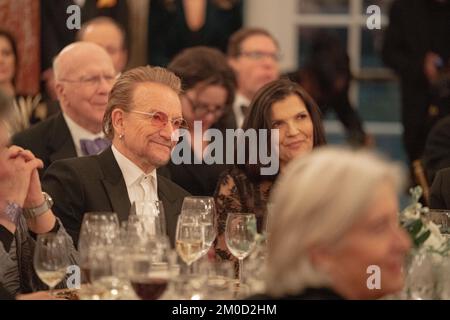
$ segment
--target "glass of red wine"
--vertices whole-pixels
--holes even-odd
[[[167,237],[157,237],[155,238],[150,238],[144,243],[138,245],[131,249],[130,260],[130,281],[137,296],[144,300],[156,300],[160,298],[167,289],[170,278],[170,270],[169,257],[170,245]]]

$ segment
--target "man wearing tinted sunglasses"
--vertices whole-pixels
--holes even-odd
[[[163,201],[167,232],[173,244],[177,219],[184,197],[190,194],[169,180],[157,174],[156,169],[164,165],[169,161],[172,149],[178,140],[179,129],[187,129],[187,124],[182,115],[180,98],[181,82],[179,78],[165,69],[146,66],[129,70],[121,75],[111,91],[103,123],[103,130],[107,138],[112,139],[112,147],[97,155],[54,162],[49,168],[43,178],[43,187],[54,198],[54,211],[60,218],[73,239],[77,243],[84,213],[96,211],[116,212],[121,221],[127,220],[132,203],[144,201]]]

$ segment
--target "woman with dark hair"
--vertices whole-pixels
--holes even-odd
[[[225,57],[219,50],[200,46],[186,49],[176,56],[173,61],[169,64],[168,69],[173,72],[182,79],[184,93],[181,98],[183,116],[189,126],[189,131],[177,147],[189,146],[178,153],[176,148],[168,167],[170,171],[171,180],[182,187],[193,195],[212,196],[214,192],[220,174],[227,168],[222,164],[206,162],[204,155],[208,153],[209,141],[204,141],[203,136],[205,132],[218,122],[227,111],[231,109],[235,94],[236,80],[232,69],[228,65]],[[188,158],[190,163],[183,162],[174,164],[174,155],[184,159]],[[201,135],[201,139],[195,139],[194,134]],[[183,153],[189,149],[189,157]]]
[[[12,34],[7,31],[0,29],[0,89],[7,95],[14,98],[14,107],[8,122],[9,130],[11,134],[21,131],[29,127],[30,124],[46,118],[48,112],[45,104],[40,103],[41,98],[40,95],[32,96],[27,96],[22,94],[16,90],[16,76],[19,64],[17,45]]]
[[[271,189],[279,173],[283,171],[288,163],[293,159],[311,152],[313,148],[324,145],[326,141],[319,108],[313,100],[300,86],[286,79],[282,79],[271,82],[258,91],[250,106],[249,112],[243,124],[243,131],[251,129],[258,130],[265,129],[269,131],[267,144],[271,141],[270,129],[278,129],[279,137],[278,153],[279,169],[274,175],[262,175],[260,169],[264,167],[258,158],[257,164],[251,164],[248,158],[250,148],[261,144],[246,141],[245,149],[247,158],[244,164],[235,165],[232,169],[222,175],[215,193],[218,218],[218,237],[216,243],[216,255],[223,259],[233,259],[226,246],[224,236],[225,225],[228,213],[233,212],[250,212],[256,215],[258,231],[261,232],[263,223],[267,210],[267,204]]]

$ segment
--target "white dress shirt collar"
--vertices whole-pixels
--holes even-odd
[[[86,139],[93,140],[97,138],[103,138],[104,136],[103,132],[99,132],[98,134],[94,134],[79,125],[67,115],[68,114],[63,113],[63,116],[65,120],[72,137],[75,147],[77,155],[78,157],[83,156],[83,153],[81,149],[80,142],[81,139]]]
[[[145,176],[149,177],[150,176],[154,179],[151,179],[153,186],[154,190],[158,190],[158,183],[157,179],[156,170],[154,170],[146,175],[145,172],[129,159],[126,157],[113,145],[111,149],[122,173],[126,185],[128,190],[129,190],[137,185],[139,185],[143,177]],[[132,199],[134,195],[129,194],[130,198],[130,202],[133,203]],[[140,200],[138,199],[133,199],[134,200]]]

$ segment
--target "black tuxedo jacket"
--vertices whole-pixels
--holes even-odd
[[[77,157],[76,149],[72,136],[62,113],[59,113],[39,123],[28,129],[13,136],[12,143],[32,151],[35,156],[43,161],[44,165],[43,169],[39,171],[41,179],[46,170],[53,161]],[[157,170],[160,175],[170,178],[170,173],[166,167],[162,167]]]
[[[35,156],[42,160],[44,163],[44,169],[40,171],[41,177],[45,170],[49,167],[52,162],[63,159],[77,157],[75,146],[70,132],[62,113],[59,113],[39,123],[28,129],[13,136],[12,141],[13,144],[20,146],[33,152]]]
[[[226,164],[206,164],[203,160],[201,164],[194,164],[195,155],[191,147],[189,145],[189,152],[191,163],[187,164],[183,163],[179,164],[174,164],[171,160],[166,167],[168,170],[172,181],[190,193],[195,196],[213,196],[217,184],[221,173],[229,168]],[[224,159],[226,156],[226,150],[224,147],[223,154]],[[183,156],[184,150],[179,154]],[[226,145],[226,141],[224,141],[224,146]],[[182,139],[179,143],[183,143]]]
[[[445,168],[437,172],[432,184],[430,192],[430,209],[450,209],[450,168]]]
[[[46,172],[43,178],[43,190],[50,194],[54,201],[53,211],[61,220],[67,231],[71,236],[75,244],[77,244],[83,216],[85,212],[108,211],[117,213],[120,221],[127,220],[131,206],[124,178],[111,149],[110,147],[98,155],[55,161]],[[175,235],[177,219],[180,212],[184,197],[190,195],[186,191],[166,178],[158,174],[158,197],[163,202],[166,219],[166,229],[173,246]]]
[[[450,116],[447,116],[438,122],[430,132],[428,136],[423,157],[423,161],[428,181],[430,185],[433,181],[437,171],[445,168],[450,167]]]

